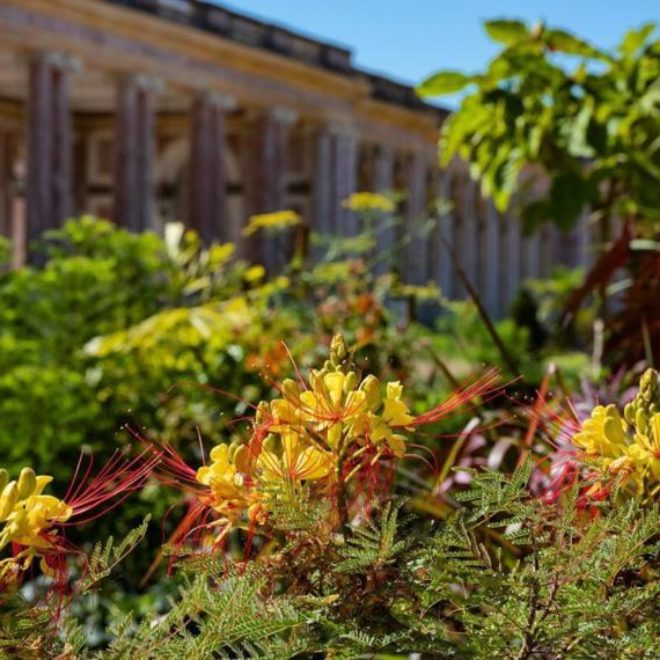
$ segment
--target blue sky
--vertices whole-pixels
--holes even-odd
[[[223,2],[226,6],[316,37],[352,47],[356,64],[364,68],[389,75],[404,82],[416,83],[435,70],[450,68],[469,71],[480,69],[496,50],[484,34],[481,25],[483,20],[496,17],[520,17],[532,22],[541,19],[552,25],[569,29],[601,46],[613,46],[624,30],[650,20],[660,21],[660,0],[325,0],[249,0]]]

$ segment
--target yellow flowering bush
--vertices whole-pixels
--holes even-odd
[[[581,450],[582,458],[605,477],[619,475],[625,483],[631,484],[639,497],[654,498],[660,491],[660,385],[657,371],[649,369],[642,376],[638,393],[633,401],[627,404],[622,415],[614,404],[595,407],[589,418],[582,423],[580,431],[573,437],[574,444]]]
[[[4,582],[10,571],[18,569],[27,570],[35,556],[41,558],[41,568],[48,573],[47,564],[43,560],[46,553],[54,547],[56,540],[56,531],[51,530],[52,525],[65,522],[71,517],[73,510],[71,506],[56,497],[43,494],[44,489],[52,480],[51,476],[35,474],[34,470],[28,467],[22,470],[18,479],[9,481],[6,470],[0,470],[0,523],[2,527],[0,533],[0,552],[10,545],[21,548],[11,557],[0,561],[0,582]]]
[[[369,213],[370,212],[389,213],[393,212],[396,208],[393,200],[386,196],[378,193],[368,192],[357,192],[352,194],[343,202],[343,206],[348,209],[355,212]]]
[[[23,467],[17,480],[10,480],[7,470],[0,469],[0,554],[0,594],[10,584],[19,580],[37,558],[42,572],[63,582],[66,575],[66,556],[74,548],[61,532],[63,526],[83,524],[100,517],[122,502],[128,494],[142,488],[160,459],[160,454],[149,449],[131,459],[125,459],[120,452],[115,452],[98,473],[88,481],[90,469],[85,470],[83,480],[77,480],[82,461],[80,460],[73,479],[63,499],[43,493],[53,479],[50,475],[37,475],[31,467]],[[94,464],[90,458],[89,468]]]
[[[302,222],[300,215],[292,210],[282,210],[269,213],[254,215],[250,217],[248,223],[243,230],[243,236],[250,236],[261,230],[279,230],[298,225]]]
[[[217,515],[211,526],[219,528],[218,539],[222,539],[231,528],[250,528],[266,524],[270,507],[277,503],[273,490],[294,499],[311,492],[338,503],[336,521],[345,523],[351,514],[350,485],[361,471],[373,469],[380,460],[402,460],[406,450],[406,433],[416,421],[403,399],[403,386],[397,381],[383,385],[373,374],[362,378],[353,370],[343,337],[338,334],[332,341],[329,358],[321,370],[312,370],[307,380],[286,379],[278,386],[281,396],[269,402],[261,402],[256,410],[248,440],[216,445],[209,454],[209,463],[195,472],[198,501]]]

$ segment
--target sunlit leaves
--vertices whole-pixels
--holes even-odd
[[[568,230],[583,210],[595,211],[598,217],[633,215],[641,224],[660,215],[660,129],[660,52],[656,43],[648,42],[655,28],[650,23],[627,33],[617,51],[602,51],[569,32],[540,24],[529,29],[520,21],[498,20],[486,23],[486,32],[503,47],[482,74],[463,76],[441,72],[434,94],[452,93],[467,80],[471,83],[458,111],[444,123],[440,143],[440,162],[446,165],[458,156],[469,163],[471,176],[479,180],[482,191],[501,212],[510,205],[513,193],[520,193],[517,197],[528,231],[547,219]],[[547,197],[537,188],[529,195],[519,176],[530,167],[552,182]]]
[[[656,24],[652,22],[647,22],[638,29],[629,30],[624,37],[619,47],[619,52],[625,56],[632,56],[636,54],[639,49],[644,45],[648,38],[656,29]]]
[[[472,78],[462,73],[453,71],[442,71],[433,75],[428,78],[418,86],[418,92],[425,96],[432,96],[448,94],[459,92],[472,82]]]
[[[527,38],[529,34],[528,30],[523,22],[512,20],[492,20],[485,23],[484,27],[489,36],[496,42],[509,46]]]
[[[563,53],[570,55],[598,58],[604,57],[603,53],[592,46],[587,42],[564,30],[556,29],[550,29],[545,32],[545,40],[547,45],[550,50]]]

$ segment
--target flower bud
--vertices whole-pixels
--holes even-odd
[[[258,405],[255,414],[255,421],[257,425],[261,425],[267,421],[270,415],[270,411],[269,407],[267,403],[262,400]]]
[[[624,410],[624,418],[628,423],[632,425],[636,423],[636,408],[632,402],[630,402],[625,405]]]
[[[10,481],[5,487],[0,495],[0,521],[4,521],[10,515],[14,508],[18,498],[17,497],[18,491],[16,481]]]
[[[648,416],[645,410],[641,407],[637,409],[635,417],[635,427],[639,433],[646,434],[648,426]]]
[[[344,382],[344,393],[348,393],[354,391],[358,384],[358,377],[356,373],[351,371],[347,373]]]
[[[36,488],[36,475],[33,469],[29,467],[26,467],[22,469],[19,477],[17,487],[17,495],[19,500],[24,500],[31,496],[34,492]]]
[[[233,460],[234,464],[238,470],[242,473],[247,473],[249,469],[250,456],[249,449],[246,445],[243,444],[237,447],[233,455]]]
[[[640,380],[639,393],[646,402],[651,402],[657,398],[659,391],[658,376],[658,372],[652,369],[647,369],[643,374]]]
[[[300,392],[300,388],[297,382],[292,379],[285,379],[281,385],[284,398],[291,400],[291,398],[295,400],[299,398]]]
[[[359,389],[365,393],[367,401],[367,406],[370,411],[375,411],[381,403],[382,399],[380,381],[374,375],[370,374],[361,382]]]
[[[337,364],[344,360],[347,354],[346,346],[344,338],[342,334],[336,334],[333,338],[330,345],[330,359],[332,363]]]

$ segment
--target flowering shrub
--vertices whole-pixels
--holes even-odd
[[[636,496],[653,500],[660,491],[660,385],[657,371],[649,369],[642,376],[638,392],[633,401],[625,405],[623,417],[615,404],[596,406],[588,419],[583,422],[580,432],[573,437],[573,441],[580,450],[584,461],[594,469],[603,482],[611,481],[611,477],[618,477],[623,485],[630,486]],[[606,484],[599,482],[594,487],[594,492],[602,491]]]
[[[399,496],[395,474],[418,446],[415,440],[425,426],[492,392],[496,386],[492,373],[453,394],[446,402],[421,415],[411,414],[400,382],[383,383],[372,374],[359,374],[342,336],[335,336],[323,367],[281,382],[274,397],[258,404],[247,422],[247,436],[216,444],[202,465],[191,468],[172,446],[142,438],[148,446],[132,461],[118,455],[93,478],[76,478],[63,499],[43,493],[51,478],[24,468],[16,482],[0,472],[0,550],[10,555],[2,560],[0,647],[19,658],[24,648],[36,649],[41,657],[84,657],[88,654],[73,614],[77,602],[141,541],[144,525],[113,550],[112,542],[96,548],[84,563],[81,579],[65,570],[79,554],[63,537],[68,526],[102,514],[155,476],[167,487],[183,491],[187,510],[162,553],[173,558],[174,575],[186,576],[179,596],[164,614],[148,610],[139,617],[117,621],[103,657],[291,657],[301,654],[339,655],[420,653],[460,657],[654,657],[658,652],[657,598],[660,594],[656,454],[641,454],[656,423],[658,376],[651,370],[644,375],[637,397],[625,408],[624,419],[634,421],[634,431],[610,409],[597,411],[574,438],[580,467],[611,472],[614,447],[626,447],[640,473],[629,477],[638,495],[640,479],[651,487],[622,505],[614,498],[593,500],[598,516],[584,515],[582,482],[577,480],[554,501],[536,496],[529,486],[535,463],[528,459],[511,474],[472,470],[469,489],[455,488],[442,499],[453,508],[438,525]],[[52,588],[29,603],[12,600],[21,582],[33,573]],[[427,492],[429,512],[436,496]]]

